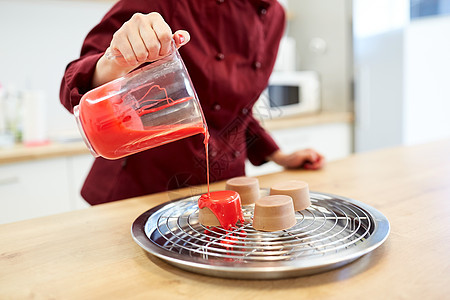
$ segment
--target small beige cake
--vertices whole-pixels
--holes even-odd
[[[200,209],[199,214],[199,221],[202,225],[207,226],[219,226],[221,225],[219,221],[212,211],[207,207],[203,207],[205,208]]]
[[[303,210],[310,206],[311,204],[309,193],[309,188],[307,183],[303,181],[293,180],[282,182],[276,184],[271,187],[270,191],[270,195],[286,195],[292,197],[295,210],[298,211]]]
[[[273,195],[269,196],[266,196],[259,199],[255,202],[253,221],[253,228],[262,231],[276,231],[288,229],[296,224],[295,212],[292,199],[290,196],[282,195]]]
[[[227,180],[226,185],[226,190],[231,190],[237,192],[240,196],[242,205],[249,205],[255,203],[255,201],[259,199],[260,195],[259,186],[259,182],[257,178],[243,176],[241,177],[237,177]]]

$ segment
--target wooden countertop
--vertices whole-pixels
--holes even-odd
[[[27,147],[23,145],[16,145],[10,148],[0,148],[0,164],[12,163],[31,160],[51,158],[62,156],[67,156],[83,154],[88,154],[90,153],[87,147],[82,141],[77,141],[75,142],[71,142],[59,143],[55,142],[40,146]],[[353,114],[349,112],[322,112],[318,114],[289,116],[281,118],[263,120],[262,125],[268,130],[276,130],[296,127],[309,126],[330,123],[351,123],[353,120]]]
[[[262,299],[446,299],[450,293],[450,140],[409,147],[402,147],[353,155],[345,159],[329,163],[322,171],[291,170],[260,177],[261,186],[268,187],[276,182],[287,179],[300,179],[309,182],[311,190],[330,193],[348,197],[367,203],[386,215],[391,225],[391,232],[386,242],[375,250],[350,264],[335,270],[310,276],[279,280],[237,280],[214,278],[183,271],[147,254],[133,240],[130,233],[131,224],[143,212],[160,203],[186,195],[205,191],[205,187],[187,189],[115,202],[68,213],[3,225],[0,226],[0,299]],[[212,184],[212,190],[224,189],[224,182]]]
[[[62,156],[68,156],[82,154],[88,154],[90,153],[84,142],[80,141],[78,142],[56,143],[50,143],[45,145],[37,146],[30,146],[28,147],[21,144],[16,145],[10,148],[0,149],[0,165],[3,164],[40,159],[52,158]]]

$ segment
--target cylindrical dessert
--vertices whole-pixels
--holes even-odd
[[[238,193],[234,191],[229,191],[215,191],[201,195],[198,201],[199,213],[199,222],[205,226],[221,226],[226,229],[230,229],[231,227],[235,226],[238,220],[244,223],[244,219],[242,211],[240,197]]]
[[[288,229],[296,224],[295,212],[292,199],[290,196],[282,195],[273,195],[269,196],[266,196],[259,199],[255,202],[253,221],[253,228],[262,231],[276,231]]]
[[[199,210],[199,221],[202,225],[207,226],[219,226],[221,225],[218,219],[214,214],[208,207],[205,207]]]
[[[249,205],[255,203],[255,201],[259,199],[260,195],[259,186],[259,182],[257,178],[242,176],[241,177],[237,177],[227,180],[226,185],[226,190],[231,190],[237,192],[240,196],[242,205]]]
[[[293,180],[289,180],[291,181],[281,182],[276,184],[271,187],[270,191],[270,195],[286,195],[292,197],[295,211],[299,211],[305,209],[311,205],[309,193],[309,188],[307,183],[303,181]]]

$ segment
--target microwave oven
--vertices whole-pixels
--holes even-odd
[[[269,119],[298,114],[314,113],[320,111],[321,106],[320,87],[320,81],[318,73],[314,71],[293,71],[291,72],[273,72],[270,76],[267,88],[262,93],[256,102],[253,108],[253,113],[257,118],[264,119]]]

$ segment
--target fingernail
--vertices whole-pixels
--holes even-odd
[[[185,37],[183,35],[179,34],[179,40],[180,44],[184,43],[185,39]]]

